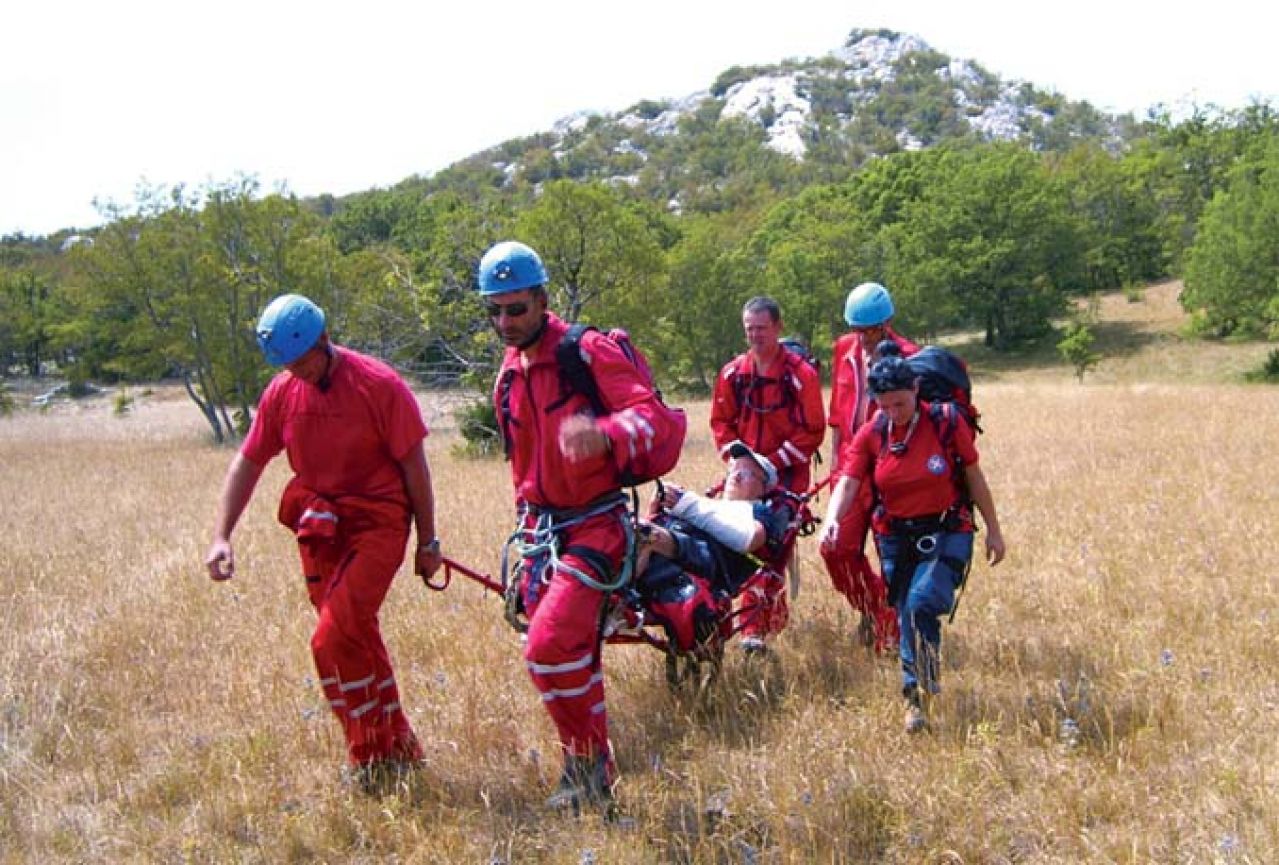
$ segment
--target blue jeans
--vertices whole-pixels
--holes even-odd
[[[900,653],[903,693],[908,696],[922,685],[932,694],[938,691],[941,617],[950,611],[954,603],[955,591],[972,556],[973,534],[969,532],[942,533],[927,536],[936,539],[936,548],[926,554],[918,552],[918,562],[908,590],[897,592],[896,607],[900,629]],[[886,583],[893,585],[904,546],[913,542],[903,535],[875,535]]]

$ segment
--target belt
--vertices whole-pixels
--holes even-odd
[[[889,527],[892,534],[912,535],[931,534],[947,530],[949,512],[938,513],[907,518],[889,518]]]

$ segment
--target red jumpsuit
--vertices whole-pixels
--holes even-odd
[[[816,370],[801,358],[784,347],[768,369],[758,370],[749,353],[739,355],[723,367],[714,388],[710,422],[714,441],[722,456],[733,441],[739,439],[753,450],[767,458],[777,469],[780,486],[799,494],[807,493],[811,478],[810,460],[824,439],[825,419],[820,378]],[[777,614],[763,621],[748,620],[742,631],[743,636],[762,636],[780,631],[788,618],[785,593],[778,589],[772,598]]]
[[[279,510],[280,522],[296,532],[309,598],[320,616],[310,642],[321,685],[345,732],[350,762],[357,764],[388,759],[419,760],[423,753],[400,703],[390,658],[380,632],[377,613],[403,558],[410,528],[411,509],[399,463],[428,435],[415,398],[394,370],[382,362],[347,349],[334,348],[339,354],[325,390],[285,372],[276,376],[267,387],[241,454],[256,465],[264,466],[283,449],[295,474],[284,491]]]
[[[769,369],[757,370],[748,352],[740,355],[723,367],[714,387],[710,424],[716,446],[723,455],[728,445],[739,439],[756,452],[768,458],[777,469],[780,485],[798,494],[806,493],[811,479],[810,460],[824,439],[825,421],[820,379],[817,372],[799,356],[783,347]]]
[[[627,454],[684,433],[671,425],[650,384],[619,347],[602,333],[588,329],[579,343],[609,414],[596,420],[609,442],[609,451],[577,462],[570,462],[559,449],[559,429],[569,417],[592,413],[588,399],[580,394],[565,392],[555,352],[566,331],[566,323],[550,313],[527,366],[519,349],[507,348],[493,397],[499,417],[508,411],[509,454],[517,504],[523,509],[525,529],[530,529],[540,516],[572,524],[557,533],[560,562],[606,584],[619,574],[626,545],[624,524],[627,514],[619,477]],[[604,685],[600,654],[600,619],[605,593],[582,582],[565,568],[540,567],[532,559],[526,560],[524,601],[529,620],[525,657],[530,675],[557,729],[566,756],[591,757],[609,754]],[[591,509],[597,512],[574,523],[574,516]]]
[[[865,554],[865,542],[873,505],[871,484],[861,484],[855,499],[841,520],[836,544],[832,550],[822,549],[821,554],[834,587],[846,597],[853,608],[869,617],[873,624],[875,647],[880,650],[896,645],[898,640],[897,614],[886,602],[886,588],[882,576],[874,570]],[[833,354],[829,425],[839,432],[840,453],[832,456],[836,465],[832,473],[832,482],[837,481],[844,461],[844,451],[850,446],[856,433],[878,410],[867,390],[868,354],[863,347],[859,333],[849,332],[837,340]],[[913,355],[919,350],[917,345],[886,327],[887,336],[901,348],[903,356]]]

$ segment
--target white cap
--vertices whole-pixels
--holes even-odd
[[[749,457],[764,471],[766,483],[766,490],[776,486],[778,482],[777,468],[766,458],[757,453],[740,440],[736,440],[728,445],[726,452],[731,458]]]

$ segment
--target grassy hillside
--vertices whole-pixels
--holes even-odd
[[[804,588],[772,666],[750,667],[733,651],[723,680],[705,704],[668,694],[656,651],[614,646],[605,655],[612,735],[622,771],[623,825],[547,816],[539,808],[557,772],[554,738],[495,600],[468,583],[435,595],[406,573],[393,588],[382,616],[407,707],[430,752],[430,766],[401,794],[372,800],[337,784],[342,739],[315,682],[307,642],[313,620],[288,536],[272,519],[285,467],[271,466],[236,538],[241,575],[230,584],[211,585],[200,565],[228,452],[207,447],[199,415],[177,394],[156,393],[117,419],[107,397],[0,420],[0,497],[5,517],[0,572],[0,862],[1012,862],[1279,862],[1279,629],[1279,551],[1270,539],[1279,511],[1269,478],[1279,477],[1279,389],[1234,384],[1235,372],[1256,365],[1264,347],[1183,343],[1165,286],[1138,304],[1107,298],[1100,328],[1108,358],[1082,385],[1046,351],[1018,368],[973,356],[986,424],[982,457],[1004,519],[1011,557],[996,570],[977,564],[954,625],[946,630],[943,688],[933,733],[910,740],[901,734],[895,665],[856,646],[852,615],[827,585],[814,544],[802,541]],[[436,423],[429,445],[447,554],[489,570],[512,517],[505,466],[451,457],[455,433],[430,394],[422,402]],[[716,474],[703,403],[692,407],[691,441],[677,477],[700,483]]]
[[[1208,384],[1239,382],[1247,372],[1258,369],[1274,346],[1263,342],[1236,343],[1196,339],[1185,332],[1188,318],[1177,299],[1183,284],[1178,279],[1145,287],[1130,297],[1120,292],[1099,295],[1094,350],[1103,356],[1097,367],[1085,376],[1089,384],[1179,383]],[[1056,348],[1057,334],[1019,351],[1000,353],[986,349],[975,335],[946,340],[970,362],[979,381],[986,382],[1015,378],[1020,381],[1065,381],[1074,377],[1071,368],[1064,364]]]

